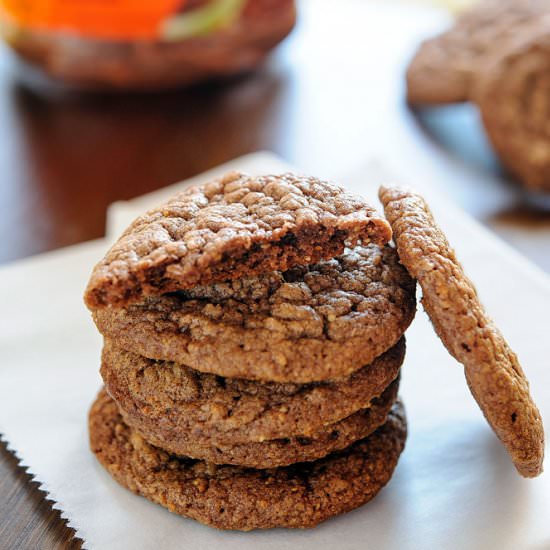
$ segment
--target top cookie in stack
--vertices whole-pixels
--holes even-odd
[[[404,358],[404,333],[415,313],[415,283],[400,265],[394,249],[386,245],[392,235],[389,225],[364,201],[327,182],[291,175],[252,177],[234,172],[203,186],[191,188],[136,220],[95,268],[84,297],[105,340],[101,370],[107,391],[100,394],[90,413],[90,444],[101,462],[120,483],[178,513],[221,528],[307,527],[367,502],[389,480],[404,444],[406,432],[403,410],[397,399],[399,370]]]
[[[85,296],[86,303],[91,310],[107,306],[121,307],[149,296],[187,289],[217,281],[232,280],[275,270],[284,271],[295,266],[315,263],[341,254],[345,247],[372,242],[382,246],[391,239],[391,230],[388,223],[362,199],[346,192],[342,189],[316,179],[291,175],[251,177],[238,173],[231,173],[205,185],[190,188],[159,207],[136,219],[93,271]]]

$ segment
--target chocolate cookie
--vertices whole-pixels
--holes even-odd
[[[436,331],[451,355],[464,365],[466,378],[471,391],[492,428],[509,452],[519,473],[526,477],[534,477],[541,473],[544,453],[544,434],[541,416],[529,393],[529,385],[516,356],[481,305],[472,282],[468,279],[441,229],[437,225],[424,199],[413,192],[397,188],[380,188],[380,196],[386,215],[392,226],[400,260],[413,277],[417,278],[423,290],[423,305],[431,320]]]
[[[328,380],[346,376],[372,361],[397,342],[411,322],[415,312],[415,283],[401,266],[393,248],[369,245],[355,248],[336,258],[308,266],[301,266],[285,272],[272,272],[258,276],[199,287],[173,294],[148,298],[141,303],[122,308],[104,308],[94,312],[94,319],[101,333],[122,348],[150,358],[168,360],[222,376],[268,381],[302,383]]]
[[[480,80],[475,99],[479,106],[486,130],[495,150],[499,155],[504,165],[526,186],[535,190],[550,191],[550,130],[548,122],[550,117],[550,18],[537,20],[537,27],[511,48],[502,51],[500,58],[485,74]]]
[[[286,270],[296,265],[309,264],[341,254],[346,246],[372,242],[383,245],[392,237],[389,225],[364,200],[345,191],[339,187],[317,179],[287,174],[276,176],[253,177],[238,173],[230,173],[203,186],[192,187],[178,194],[166,203],[136,219],[93,271],[85,295],[85,301],[91,309],[113,306],[119,307],[146,297],[189,288],[217,281],[240,278],[274,270]]]
[[[396,400],[399,387],[398,378],[388,387],[380,397],[375,399],[365,408],[333,424],[321,427],[318,431],[311,433],[308,437],[297,436],[260,442],[235,445],[214,445],[208,436],[197,436],[183,433],[179,430],[171,430],[162,425],[162,421],[155,422],[146,417],[127,416],[118,408],[125,422],[134,429],[150,443],[172,454],[198,459],[217,464],[230,464],[245,467],[264,469],[285,466],[299,462],[313,461],[321,458],[335,451],[343,449],[355,442],[368,436],[385,422],[389,412]]]
[[[479,79],[484,73],[488,65],[493,63],[507,47],[522,35],[530,35],[532,28],[542,16],[550,13],[550,0],[484,0],[460,16],[450,30],[424,42],[415,55],[407,71],[407,95],[409,103],[416,105],[430,105],[460,102],[470,100]]]
[[[138,355],[120,350],[107,340],[103,353],[101,372],[107,388],[132,425],[143,427],[151,425],[162,445],[176,452],[186,454],[174,447],[180,441],[183,446],[187,438],[214,446],[226,447],[294,436],[310,437],[328,425],[337,422],[366,407],[397,377],[405,355],[405,344],[403,338],[398,344],[372,363],[347,377],[333,382],[313,383],[307,385],[270,383],[266,384],[205,374],[175,363],[149,360]]]
[[[118,482],[132,491],[166,507],[173,512],[218,528],[245,530],[278,527],[300,528],[313,526],[335,515],[349,511],[371,500],[390,479],[406,440],[406,425],[404,413],[399,403],[390,414],[386,423],[369,437],[344,450],[317,461],[268,470],[258,470],[227,466],[216,466],[203,461],[175,457],[149,444],[122,421],[114,402],[103,392],[92,406],[89,418],[90,444],[99,461]]]

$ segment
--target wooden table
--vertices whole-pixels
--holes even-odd
[[[409,14],[355,0],[340,3],[322,2],[322,9],[312,9],[313,2],[306,4],[296,33],[264,68],[249,77],[236,79],[222,87],[202,86],[191,90],[160,95],[84,97],[41,86],[33,88],[20,83],[29,74],[18,66],[6,49],[0,49],[0,239],[0,262],[7,262],[104,235],[105,208],[112,201],[131,198],[198,173],[244,153],[262,149],[272,150],[299,167],[325,175],[337,174],[368,157],[381,141],[391,145],[397,153],[411,147],[423,147],[439,165],[469,167],[471,176],[458,187],[451,176],[439,178],[440,189],[544,269],[550,272],[550,214],[512,183],[503,181],[471,107],[461,107],[412,115],[402,101],[402,67],[419,33],[427,31]],[[0,548],[75,548],[81,545],[22,469],[4,444],[0,446]],[[395,40],[408,31],[408,39],[395,46]]]

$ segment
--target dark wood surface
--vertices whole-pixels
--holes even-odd
[[[350,47],[336,81],[325,73],[326,57],[322,54],[327,38],[325,30],[331,16],[330,12],[305,21],[273,60],[257,73],[219,86],[203,86],[187,91],[145,96],[82,96],[39,84],[28,85],[29,73],[18,66],[5,48],[0,50],[0,262],[6,262],[104,235],[106,205],[116,200],[127,199],[186,178],[239,155],[261,149],[271,150],[299,166],[315,164],[315,154],[326,167],[325,153],[339,159],[368,155],[365,144],[357,140],[358,128],[372,126],[372,119],[358,109],[372,94],[372,81],[356,77],[366,55]],[[15,457],[0,444],[0,548],[76,548],[80,545],[37,487],[18,466]],[[550,272],[550,218],[548,211],[534,205],[510,182],[479,191],[473,181],[459,189],[441,182],[442,190],[450,194],[455,201],[546,270]],[[486,146],[465,150],[463,144],[472,140],[452,140],[447,134],[464,115],[463,111],[420,114],[417,119],[418,139],[433,140],[448,154],[490,170],[498,169]],[[344,101],[338,101],[343,79],[353,83]],[[303,54],[301,39],[307,31],[309,43],[308,55]],[[357,18],[365,17],[357,2]],[[320,113],[327,116],[326,124],[319,120]],[[461,129],[474,132],[481,135],[479,128]],[[331,127],[337,118],[338,131]]]
[[[81,548],[81,541],[73,536],[74,532],[71,528],[67,527],[58,510],[53,510],[51,502],[45,498],[45,494],[40,490],[38,485],[24,469],[19,466],[17,458],[8,450],[6,444],[0,440],[0,549],[38,549],[61,548],[71,550]]]

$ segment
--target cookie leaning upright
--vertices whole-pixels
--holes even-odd
[[[379,194],[387,217],[392,227],[400,260],[413,277],[417,279],[423,291],[423,303],[436,331],[451,355],[464,365],[466,378],[471,391],[492,428],[509,452],[519,473],[527,478],[541,474],[544,454],[544,433],[541,416],[529,393],[529,385],[516,356],[482,306],[472,283],[465,274],[445,236],[434,220],[429,208],[422,197],[408,190],[382,187]]]
[[[204,186],[189,188],[159,207],[149,211],[134,222],[95,268],[85,294],[85,301],[90,309],[126,305],[149,296],[190,288],[197,285],[249,276],[272,270],[286,270],[296,265],[309,264],[341,254],[346,246],[352,246],[359,242],[385,244],[392,237],[389,225],[363,200],[338,187],[317,179],[291,175],[251,177],[234,171]]]

